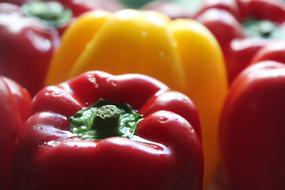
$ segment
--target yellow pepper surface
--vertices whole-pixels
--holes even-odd
[[[218,125],[219,115],[223,101],[227,91],[227,80],[221,51],[216,41],[206,28],[192,20],[181,19],[173,21],[159,13],[148,11],[123,10],[113,14],[101,11],[89,13],[81,17],[65,32],[60,46],[53,58],[46,81],[47,85],[58,83],[72,77],[89,70],[102,70],[113,74],[132,73],[142,73],[153,77],[165,83],[173,89],[181,91],[190,97],[196,105],[199,112],[202,126],[202,137],[205,160],[205,173],[204,184],[207,185],[213,176],[219,159],[218,138]]]

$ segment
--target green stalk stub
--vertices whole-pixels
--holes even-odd
[[[69,118],[72,132],[76,134],[82,138],[91,140],[94,139],[102,139],[110,137],[114,137],[116,136],[123,137],[132,138],[133,135],[137,126],[138,121],[142,118],[140,115],[127,104],[117,104],[109,102],[110,101],[100,99],[93,105],[79,111]]]
[[[285,39],[285,34],[284,29],[283,29],[277,24],[271,21],[267,20],[259,20],[252,18],[250,18],[243,22],[243,24],[245,31],[246,35],[250,37],[258,37],[268,39]]]
[[[48,26],[53,27],[59,27],[64,25],[70,21],[72,17],[72,15],[71,11],[67,9],[60,3],[56,1],[32,1],[27,3],[22,6],[22,10],[25,15],[32,17],[34,17],[46,23]]]

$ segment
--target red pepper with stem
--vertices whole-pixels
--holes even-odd
[[[0,70],[0,74],[8,77],[16,81],[28,89],[31,94],[35,94],[43,86],[46,73],[51,57],[59,41],[57,33],[54,29],[48,28],[43,24],[34,19],[26,17],[19,11],[19,7],[12,4],[0,3]]]
[[[62,35],[66,28],[68,28],[71,23],[81,15],[87,12],[97,10],[115,11],[123,8],[122,4],[119,3],[119,1],[113,0],[104,1],[98,0],[60,0],[56,1],[52,0],[48,0],[44,1],[29,1],[26,3],[22,4],[22,10],[27,16],[31,16],[36,18],[43,22],[49,26],[57,29],[61,35]]]
[[[88,11],[90,11],[98,9],[98,7],[97,3],[93,0],[57,0],[64,6],[72,11],[73,17],[77,17],[84,13]]]
[[[237,75],[245,68],[248,66],[255,55],[259,50],[274,41],[285,40],[285,31],[283,25],[285,18],[285,7],[284,3],[280,1],[242,0],[208,0],[206,4],[194,17],[207,26],[209,30],[213,33],[221,45],[225,58],[229,80],[231,83]]]
[[[0,77],[0,105],[1,103],[0,112],[0,117],[1,121],[0,130],[0,183],[0,189],[5,190],[11,190],[12,186],[12,162],[14,154],[17,137],[20,130],[21,122],[27,119],[29,115],[31,110],[31,106],[32,102],[29,93],[25,89],[13,81],[9,79],[4,77]]]
[[[33,114],[24,124],[25,130],[19,140],[15,162],[15,185],[17,190],[51,190],[69,189],[73,190],[106,189],[134,189],[138,190],[175,189],[181,189],[201,190],[203,181],[203,160],[200,136],[200,125],[196,109],[191,100],[183,94],[171,90],[166,86],[158,81],[147,76],[136,74],[128,74],[115,76],[102,72],[88,72],[61,84],[44,88],[33,99]]]
[[[62,35],[72,22],[73,21],[74,13],[71,11],[77,11],[71,9],[63,4],[57,1],[31,1],[26,3],[22,4],[21,9],[22,13],[26,16],[28,17],[32,17],[37,19],[44,25],[45,25],[50,28],[56,30]],[[84,9],[84,11],[88,11],[86,10]]]

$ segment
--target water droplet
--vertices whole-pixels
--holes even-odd
[[[108,81],[112,87],[117,87],[117,82],[116,81],[111,79],[111,80]]]
[[[91,74],[88,74],[88,81],[92,84],[93,84],[96,89],[97,87],[98,89],[99,85],[96,80],[96,78],[95,78],[93,73],[89,73]]]
[[[168,118],[164,116],[163,115],[160,119],[161,124],[162,123],[166,123],[168,120]]]

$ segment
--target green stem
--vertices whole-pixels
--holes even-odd
[[[104,138],[114,136],[120,136],[119,127],[119,123],[121,111],[119,108],[113,105],[105,105],[99,108],[98,108],[95,114],[93,122],[93,127],[97,132],[97,136],[99,136],[102,138]]]
[[[139,8],[144,5],[154,0],[121,0],[122,3],[131,8]]]
[[[67,9],[60,3],[56,1],[32,1],[23,5],[22,8],[23,13],[28,16],[34,17],[44,22],[49,26],[54,27],[59,27],[67,23],[71,20],[72,16],[72,15],[71,11]]]
[[[81,110],[69,118],[71,125],[72,132],[83,138],[88,139],[102,139],[115,136],[126,137],[131,138],[136,128],[138,120],[142,117],[127,104],[117,104],[104,100],[99,100],[94,105],[87,108]]]
[[[285,32],[281,29],[279,25],[269,20],[259,20],[252,18],[250,18],[243,22],[243,24],[245,31],[246,35],[250,37],[257,37],[267,39],[284,39],[285,37]]]

